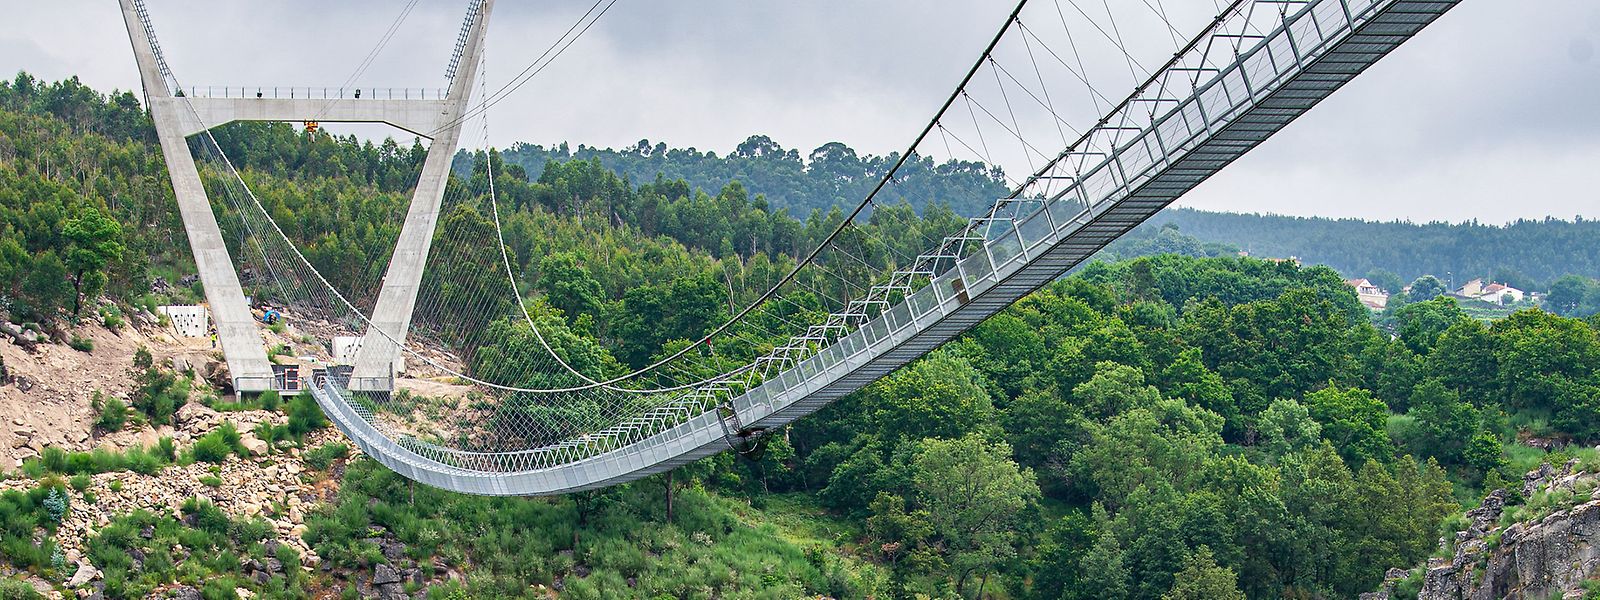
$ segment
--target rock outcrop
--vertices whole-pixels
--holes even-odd
[[[1532,500],[1538,493],[1546,495],[1539,509],[1529,505],[1528,514],[1514,515],[1529,520],[1500,526],[1501,516],[1508,510],[1506,490],[1497,490],[1489,495],[1479,507],[1467,512],[1468,528],[1455,534],[1453,557],[1436,559],[1429,563],[1418,600],[1487,600],[1507,598],[1582,598],[1584,581],[1600,575],[1600,474],[1575,472],[1576,460],[1558,469],[1547,464],[1525,477],[1523,496]]]

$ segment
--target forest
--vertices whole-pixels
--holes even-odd
[[[1541,461],[1577,458],[1600,468],[1592,444],[1600,438],[1600,316],[1576,317],[1530,308],[1491,322],[1472,318],[1450,297],[1417,298],[1390,311],[1381,330],[1335,269],[1241,257],[1188,223],[1137,234],[1107,250],[1107,256],[1032,294],[918,361],[767,438],[756,453],[726,453],[636,483],[554,499],[488,499],[416,487],[367,459],[340,468],[341,496],[308,518],[306,540],[327,560],[350,572],[390,560],[369,540],[378,527],[399,537],[419,564],[471,566],[469,577],[427,590],[430,597],[534,597],[530,584],[563,585],[563,597],[1109,598],[1352,598],[1377,586],[1388,569],[1417,567],[1485,491],[1505,487]],[[603,157],[541,156],[521,149],[474,154],[451,185],[468,186],[492,163],[504,176],[507,244],[544,322],[602,370],[638,364],[700,334],[729,314],[728,287],[747,299],[844,217],[834,207],[847,191],[796,219],[786,210],[810,202],[726,180],[707,187],[661,167],[646,177],[613,171]],[[155,278],[175,282],[193,271],[153,133],[133,94],[102,95],[72,80],[45,84],[23,74],[0,86],[0,309],[16,319],[48,323],[108,317],[87,312],[101,296],[130,307],[196,295],[193,287],[153,293]],[[306,133],[288,125],[229,125],[216,137],[285,231],[330,278],[355,281],[377,277],[422,153],[420,145]],[[960,204],[918,204],[909,197],[860,227],[882,246],[871,268],[887,268],[896,252],[960,225]],[[194,505],[196,534],[148,512],[117,521],[101,535],[115,548],[140,527],[234,555],[262,551],[238,534],[249,529]],[[132,597],[173,578],[243,580],[225,561],[196,559],[163,572],[117,571],[120,593]],[[0,499],[7,530],[32,530],[49,513],[44,493]],[[1549,300],[1558,313],[1581,314],[1596,286],[1580,276]],[[504,321],[482,328],[483,347],[514,346],[525,325]],[[947,174],[931,164],[920,186],[975,186],[970,164]],[[482,226],[484,217],[471,199],[452,209],[442,228]],[[297,597],[316,582],[294,577],[256,588],[270,597]],[[1589,265],[1546,255],[1548,278]],[[38,551],[26,539],[0,548],[13,563]]]
[[[1132,236],[1154,238],[1169,224],[1202,243],[1271,258],[1297,257],[1307,263],[1327,265],[1348,276],[1407,282],[1429,274],[1456,286],[1478,276],[1529,291],[1548,291],[1560,277],[1575,275],[1591,282],[1600,276],[1600,222],[1592,220],[1525,219],[1502,225],[1475,222],[1391,222],[1211,212],[1170,207],[1137,229]],[[633,182],[652,182],[658,175],[685,181],[695,189],[716,190],[737,181],[753,194],[765,196],[773,208],[786,209],[796,216],[854,204],[897,156],[859,155],[854,149],[834,141],[801,157],[798,150],[784,148],[766,136],[754,135],[725,155],[645,141],[622,149],[518,144],[504,152],[505,160],[533,174],[549,164],[591,160]],[[1004,177],[971,163],[936,164],[920,156],[899,174],[889,192],[890,199],[907,201],[920,212],[930,203],[946,205],[960,216],[977,215],[1006,193]],[[1595,295],[1582,315],[1600,311],[1600,295]],[[471,163],[464,152],[458,159],[460,169]]]
[[[549,147],[517,143],[503,153],[507,162],[537,173],[549,162],[598,161],[601,166],[633,182],[648,182],[660,175],[671,180],[682,180],[697,189],[715,190],[735,181],[766,196],[774,208],[785,209],[797,215],[855,205],[899,157],[898,153],[882,156],[861,153],[837,141],[818,147],[802,158],[797,149],[786,149],[765,135],[753,135],[724,156],[691,148],[669,148],[665,143],[642,140],[629,148],[615,149],[579,145],[575,150],[565,143]],[[886,194],[893,202],[908,201],[920,211],[935,203],[946,205],[962,216],[972,216],[988,209],[992,202],[1010,192],[1001,172],[976,162],[956,161],[938,163],[927,157],[917,156],[901,169]]]

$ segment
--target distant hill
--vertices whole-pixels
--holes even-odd
[[[1165,210],[1140,227],[1142,235],[1148,235],[1168,224],[1175,225],[1182,233],[1202,241],[1231,245],[1259,257],[1297,257],[1306,263],[1325,264],[1349,276],[1366,276],[1382,269],[1393,273],[1406,282],[1428,273],[1460,283],[1474,277],[1487,277],[1526,289],[1543,289],[1563,275],[1574,274],[1600,279],[1600,220],[1521,220],[1508,224],[1379,222],[1356,220],[1210,212],[1180,208]]]
[[[1125,257],[1166,252],[1208,257],[1242,250],[1259,257],[1297,257],[1306,263],[1327,265],[1349,276],[1408,281],[1427,274],[1459,283],[1475,277],[1486,277],[1525,289],[1544,289],[1563,275],[1574,274],[1600,279],[1600,221],[1524,220],[1509,224],[1384,222],[1167,209],[1136,230],[1130,238],[1112,246],[1103,257]],[[642,140],[633,146],[619,149],[586,146],[515,144],[502,156],[536,178],[548,162],[595,161],[637,184],[679,180],[712,196],[736,180],[753,196],[764,195],[769,205],[802,219],[812,211],[855,206],[897,157],[862,155],[842,143],[828,143],[802,157],[797,149],[785,149],[766,136],[756,134],[725,155]],[[1003,178],[976,161],[939,163],[923,159],[910,162],[882,199],[887,203],[908,202],[920,212],[931,202],[944,204],[961,216],[979,214],[1008,191]],[[1171,225],[1185,235],[1159,235],[1161,228]],[[456,167],[464,172],[470,163],[463,151]]]
[[[682,179],[694,188],[715,194],[731,181],[739,181],[754,194],[764,195],[773,209],[787,209],[791,215],[803,218],[812,211],[855,206],[899,157],[898,153],[882,156],[860,154],[840,142],[825,143],[802,158],[797,149],[785,149],[766,136],[756,134],[725,155],[693,148],[682,149],[642,140],[630,148],[614,149],[579,145],[575,150],[565,143],[550,147],[519,143],[502,152],[505,162],[518,165],[536,177],[550,161],[595,160],[636,184],[651,183],[659,175],[668,181]],[[960,215],[971,215],[981,212],[1010,190],[999,173],[977,162],[953,161],[941,163],[919,157],[901,168],[896,182],[879,197],[886,203],[910,202],[920,213],[930,201],[945,204]]]

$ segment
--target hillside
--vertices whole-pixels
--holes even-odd
[[[580,145],[574,150],[566,142],[550,147],[518,143],[502,153],[508,163],[519,165],[531,174],[542,171],[548,162],[594,161],[636,183],[647,183],[658,179],[683,180],[696,189],[713,191],[737,180],[776,208],[802,218],[812,212],[854,207],[900,156],[861,155],[843,143],[833,142],[814,149],[802,158],[797,149],[786,149],[766,136],[754,135],[725,155],[691,148],[682,149],[642,140],[632,147],[616,149]],[[980,213],[1009,191],[1002,178],[977,162],[937,162],[920,156],[903,167],[882,197],[887,205],[907,200],[921,212],[933,201],[948,206],[958,214],[969,216]]]
[[[1071,276],[1044,287],[920,360],[772,435],[753,453],[719,455],[632,484],[556,498],[481,498],[418,486],[352,451],[308,398],[227,395],[214,384],[211,349],[169,337],[151,307],[199,298],[157,149],[132,94],[101,95],[74,82],[40,83],[22,75],[0,88],[0,414],[11,418],[0,514],[0,595],[210,598],[788,598],[1205,599],[1352,598],[1378,589],[1389,572],[1424,563],[1463,509],[1544,460],[1557,463],[1600,440],[1600,322],[1529,309],[1481,322],[1447,299],[1412,302],[1392,311],[1393,333],[1377,329],[1341,275],[1328,267],[1246,258],[1172,228],[1135,236]],[[796,220],[736,182],[704,192],[684,179],[628,180],[595,161],[569,161],[522,172],[497,164],[507,247],[542,330],[600,374],[647,362],[728,315],[729,297],[747,301],[841,216],[822,213]],[[418,154],[414,147],[305,133],[287,125],[234,125],[217,137],[289,237],[335,281],[353,286],[378,276]],[[520,318],[467,323],[439,310],[419,316],[419,326],[471,331],[481,351],[461,360],[475,374],[511,371],[531,332]],[[897,254],[961,222],[951,212],[898,206],[853,229],[884,244],[865,268],[888,269]],[[440,229],[449,237],[486,232],[483,172],[503,154],[472,154]],[[445,277],[470,278],[498,273],[498,253],[482,245],[447,252]],[[273,344],[319,346],[315,318],[292,314]],[[418,389],[383,412],[442,422]]]
[[[1181,208],[1165,210],[1140,227],[1154,230],[1170,224],[1203,241],[1229,244],[1261,257],[1298,257],[1307,263],[1324,264],[1355,278],[1381,270],[1391,271],[1406,283],[1422,275],[1451,276],[1458,285],[1473,277],[1486,277],[1528,290],[1543,290],[1560,277],[1571,274],[1600,279],[1600,220],[1519,220],[1509,224],[1377,222],[1359,220],[1209,212]]]
[[[1171,207],[1136,229],[1132,238],[1154,240],[1163,227],[1174,227],[1203,244],[1241,250],[1256,256],[1278,258],[1297,257],[1306,263],[1327,265],[1346,275],[1407,282],[1428,274],[1460,283],[1479,276],[1528,290],[1546,291],[1558,279],[1569,274],[1600,280],[1600,221],[1522,220],[1507,224],[1389,222],[1213,212]],[[844,144],[830,143],[802,157],[796,149],[786,149],[765,136],[756,135],[726,154],[641,141],[635,146],[617,149],[586,146],[517,144],[502,154],[506,162],[530,173],[542,172],[549,163],[593,162],[636,183],[681,180],[692,188],[712,195],[735,181],[750,194],[795,217],[856,205],[895,156],[860,155]],[[883,197],[891,204],[904,200],[920,212],[926,210],[930,199],[964,217],[979,214],[1008,191],[1002,180],[984,172],[980,165],[965,163],[939,164],[913,160]],[[1194,254],[1199,249],[1157,242],[1135,248],[1124,242],[1111,256],[1130,257],[1165,250]],[[457,171],[470,170],[470,158],[464,152],[457,157]],[[1599,293],[1594,306],[1600,311]]]

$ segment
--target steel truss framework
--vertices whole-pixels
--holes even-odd
[[[729,448],[728,437],[767,430],[792,422],[916,359],[1071,269],[1294,120],[1453,7],[1459,0],[1246,0],[1235,4],[1142,86],[994,208],[840,311],[757,360],[753,369],[680,393],[670,402],[608,428],[545,447],[512,452],[478,453],[442,447],[412,438],[390,438],[373,425],[373,416],[348,390],[329,380],[315,390],[316,399],[330,417],[364,452],[408,478],[449,490],[488,495],[556,494],[603,487],[659,473]]]

